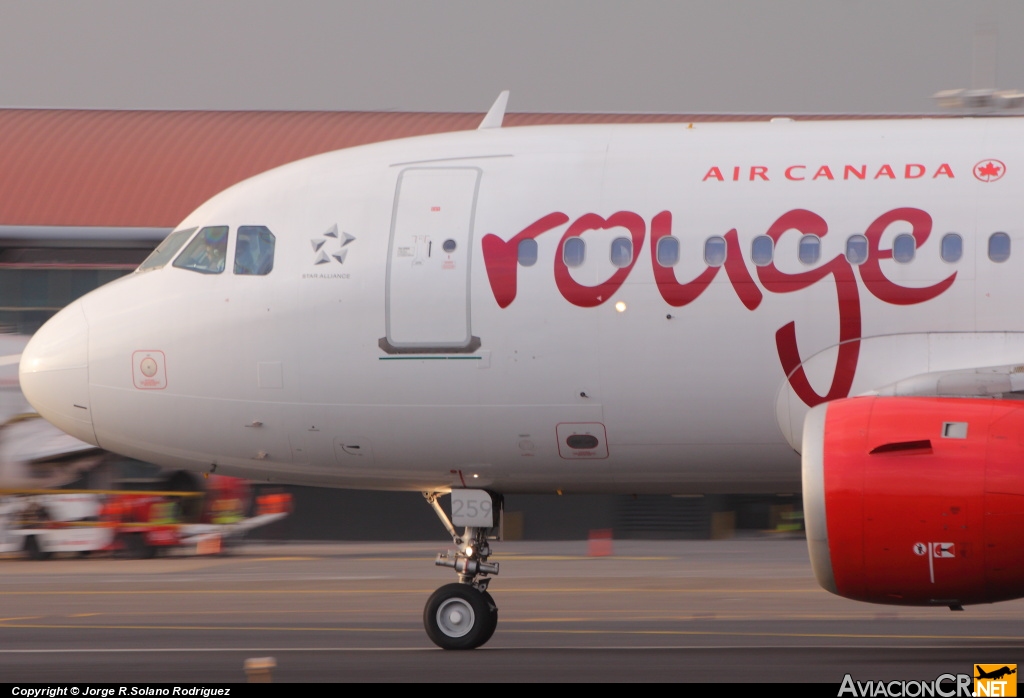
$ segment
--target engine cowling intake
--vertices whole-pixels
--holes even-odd
[[[987,399],[902,397],[861,397],[836,401],[815,407],[806,416],[803,446],[803,493],[809,551],[815,575],[824,588],[841,596],[868,602],[910,605],[967,605],[1024,597],[1024,402]]]

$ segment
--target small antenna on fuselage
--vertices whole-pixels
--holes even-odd
[[[480,124],[478,129],[501,128],[510,91],[504,90],[499,95]]]

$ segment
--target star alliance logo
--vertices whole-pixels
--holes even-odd
[[[346,247],[357,238],[346,232],[339,232],[337,224],[331,226],[320,238],[315,238],[310,240],[315,256],[314,265],[330,264],[332,258],[340,264],[344,264],[348,251]],[[336,251],[329,251],[335,246],[332,244],[328,245],[332,240],[338,243]]]

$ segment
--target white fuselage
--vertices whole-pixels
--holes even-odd
[[[42,414],[78,437],[123,454],[173,467],[285,482],[359,488],[438,490],[465,485],[505,492],[714,492],[795,491],[800,482],[798,447],[807,404],[878,389],[920,373],[1012,363],[1024,356],[1024,321],[1017,305],[1024,287],[1021,201],[1016,156],[1024,147],[1024,122],[1014,119],[558,127],[483,130],[398,141],[327,154],[281,167],[232,187],[195,211],[177,229],[230,226],[226,269],[214,275],[166,265],[110,283],[63,310],[28,346],[21,367],[22,388]],[[272,272],[262,275],[237,275],[232,268],[239,226],[265,226],[276,238]],[[725,265],[715,271],[705,259],[706,240],[719,235],[728,247]],[[754,264],[752,244],[774,228],[775,246],[769,266]],[[870,259],[861,265],[846,260],[848,238],[866,234]],[[993,232],[1008,233],[1012,252],[1005,262],[988,258]],[[897,235],[917,237],[911,262],[889,259]],[[961,236],[958,260],[942,261],[939,247],[947,232]],[[678,239],[678,262],[658,258],[654,237]],[[820,256],[800,261],[800,239],[820,237]],[[516,236],[537,242],[519,263]]]

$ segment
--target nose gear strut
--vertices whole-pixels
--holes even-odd
[[[487,589],[490,580],[487,576],[499,574],[499,564],[487,562],[491,552],[487,532],[493,530],[495,505],[500,512],[500,499],[482,490],[460,490],[459,496],[474,496],[490,506],[491,526],[466,526],[461,537],[439,502],[440,492],[423,492],[424,496],[450,534],[457,549],[438,554],[434,564],[452,568],[457,572],[459,581],[439,588],[428,600],[424,612],[424,623],[427,634],[433,642],[443,649],[473,649],[486,643],[494,633],[498,618],[498,609]],[[481,519],[475,514],[474,523]]]

